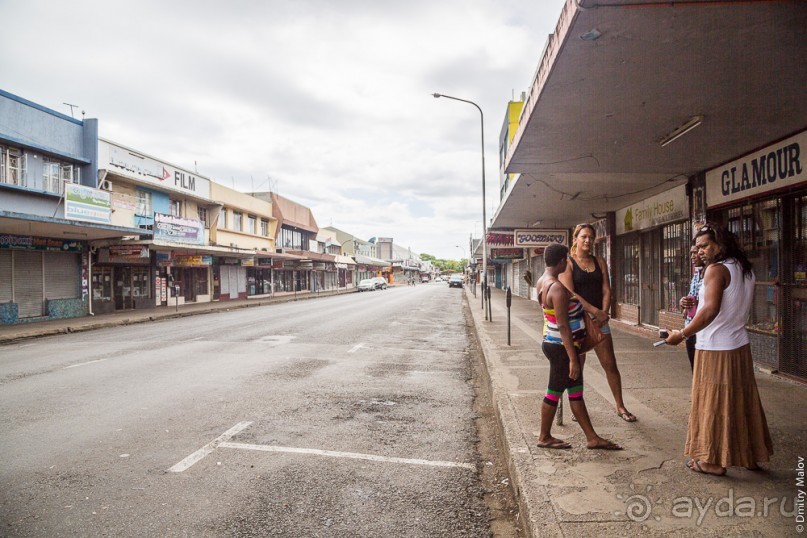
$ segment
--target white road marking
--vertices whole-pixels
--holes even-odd
[[[230,442],[222,442],[218,446],[225,448],[252,450],[259,451],[307,454],[338,458],[358,459],[382,462],[441,467],[463,468],[475,471],[477,466],[470,463],[416,459],[401,458],[367,454],[332,451],[314,449],[260,445]]]
[[[348,351],[348,353],[353,353],[359,349],[365,347],[363,343],[359,343]]]
[[[66,369],[78,367],[94,363],[101,362],[106,360],[108,359],[95,359],[97,360],[93,360],[68,366],[64,367],[64,369]]]
[[[215,448],[252,424],[252,422],[239,422],[220,436],[201,448],[170,468],[167,472],[173,472],[178,473],[186,470],[212,452]]]

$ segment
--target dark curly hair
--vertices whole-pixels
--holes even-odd
[[[568,247],[565,246],[558,243],[552,243],[545,248],[544,255],[545,264],[550,267],[556,265],[567,256],[568,251]]]
[[[731,258],[735,259],[742,266],[744,277],[749,278],[753,275],[753,268],[752,264],[740,246],[736,235],[726,228],[722,226],[712,223],[707,223],[699,229],[695,236],[695,240],[700,237],[706,235],[719,246],[719,255],[717,261],[721,261]]]

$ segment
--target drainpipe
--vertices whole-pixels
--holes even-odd
[[[89,293],[88,298],[88,313],[91,317],[95,315],[92,309],[92,267],[93,247],[90,246],[88,252],[88,289]]]

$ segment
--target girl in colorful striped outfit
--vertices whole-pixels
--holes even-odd
[[[587,440],[587,449],[622,450],[621,446],[597,435],[592,426],[583,398],[583,378],[578,355],[581,343],[586,334],[583,307],[558,280],[558,276],[566,270],[568,248],[562,245],[554,244],[547,247],[544,254],[546,270],[537,283],[538,295],[544,315],[544,340],[541,349],[551,364],[548,388],[542,404],[540,433],[537,445],[542,448],[561,449],[571,449],[571,444],[551,436],[551,426],[554,419],[558,403],[564,391],[568,391],[568,397],[572,412],[583,430]]]

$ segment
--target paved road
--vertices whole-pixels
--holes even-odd
[[[437,283],[255,308],[38,339],[0,348],[0,535],[72,536],[76,535],[155,536],[198,535],[367,536],[478,536],[488,534],[487,517],[477,476],[467,335],[460,291]]]

